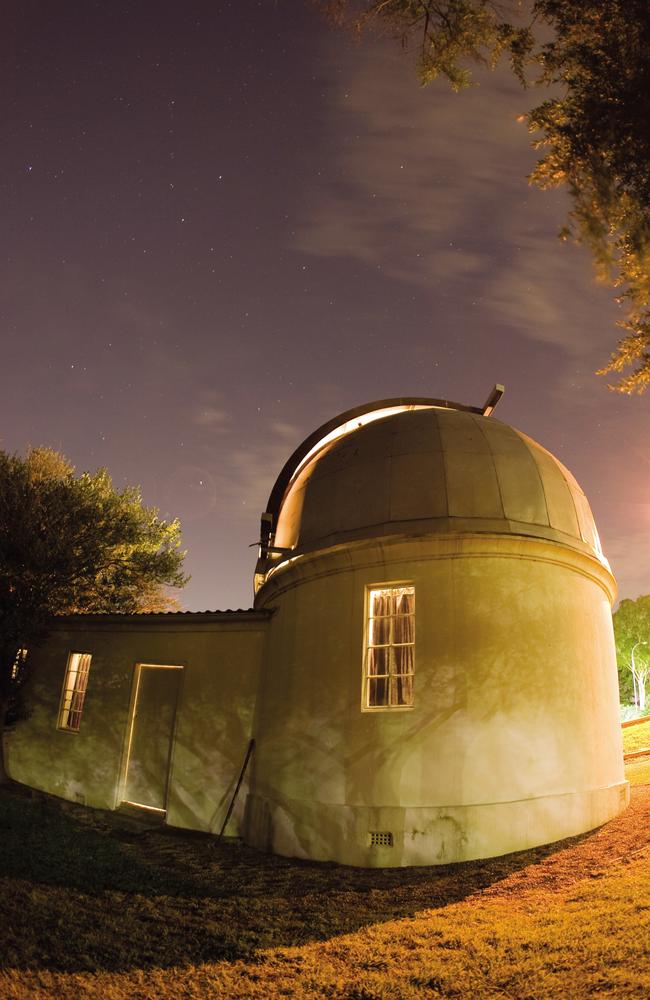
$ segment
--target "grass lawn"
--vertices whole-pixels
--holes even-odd
[[[626,727],[622,729],[624,753],[627,753],[643,749],[650,748],[650,721]]]
[[[0,997],[200,998],[326,997],[365,1000],[376,998],[489,997],[522,1000],[570,1000],[586,996],[650,998],[650,786],[638,784],[628,811],[597,831],[554,845],[488,861],[419,869],[364,870],[264,856],[233,841],[218,844],[213,838],[127,824],[122,819],[14,790],[0,792]],[[650,781],[650,761],[630,765],[630,780]]]

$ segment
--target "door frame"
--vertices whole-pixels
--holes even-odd
[[[134,667],[128,713],[124,739],[117,794],[116,808],[127,806],[143,810],[158,816],[163,820],[166,818],[171,782],[179,713],[186,664],[181,663],[171,664],[137,661]],[[136,712],[143,669],[160,669],[181,671],[172,727],[170,736],[165,787],[165,808],[161,809],[140,803],[131,802],[126,797],[128,774],[136,717]]]

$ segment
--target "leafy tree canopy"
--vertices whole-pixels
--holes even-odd
[[[16,669],[16,652],[41,640],[46,634],[51,616],[69,613],[134,612],[171,609],[176,602],[166,594],[166,586],[182,587],[188,579],[183,573],[179,521],[161,521],[156,510],[144,506],[138,489],[115,489],[106,470],[78,475],[63,456],[46,448],[34,448],[23,458],[0,451],[0,736],[13,681],[21,681],[25,673],[22,661]]]
[[[650,6],[646,0],[532,0],[528,3],[500,3],[479,0],[319,0],[332,18],[359,31],[377,25],[412,43],[418,55],[418,73],[423,84],[444,76],[456,91],[471,83],[471,64],[494,67],[502,54],[508,56],[513,72],[524,86],[532,83],[552,88],[550,96],[523,116],[542,156],[529,180],[542,189],[565,185],[573,203],[562,235],[590,248],[600,278],[612,282],[626,314],[618,325],[625,331],[617,349],[599,374],[615,373],[618,379],[611,387],[623,393],[643,392],[650,384]]]

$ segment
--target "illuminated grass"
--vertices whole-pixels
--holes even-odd
[[[637,787],[630,810],[600,830],[556,845],[488,861],[446,867],[370,871],[263,856],[232,841],[218,846],[212,838],[116,827],[116,818],[4,791],[0,796],[0,914],[0,997],[104,997],[108,1000],[159,997],[262,998],[280,996],[346,997],[350,1000],[423,997],[510,997],[516,1000],[650,996],[650,970],[645,945],[650,938],[650,787]]]
[[[650,747],[650,721],[643,723],[623,728],[623,747],[625,753],[636,751]]]
[[[650,756],[632,761],[626,766],[626,776],[632,785],[650,784]]]

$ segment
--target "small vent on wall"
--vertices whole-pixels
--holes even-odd
[[[370,834],[370,846],[393,847],[393,836],[392,832],[384,832],[372,831]]]

